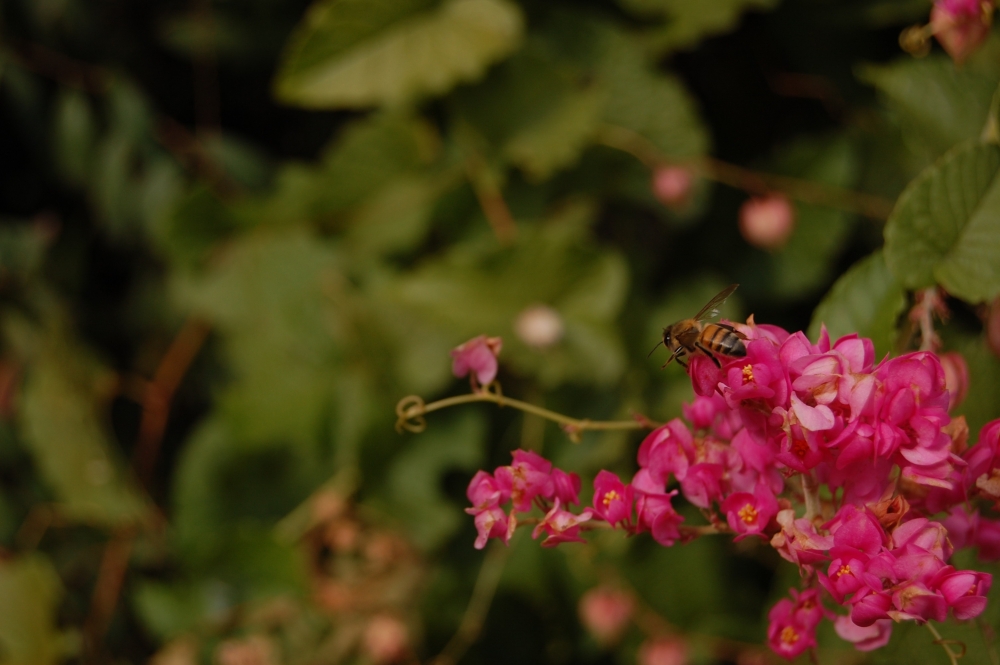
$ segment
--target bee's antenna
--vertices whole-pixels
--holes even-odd
[[[659,341],[647,355],[647,359],[651,356],[654,351],[661,345],[663,344],[663,340]]]

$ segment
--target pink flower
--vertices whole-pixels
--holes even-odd
[[[478,535],[473,547],[479,550],[484,548],[489,538],[503,538],[507,544],[513,533],[516,522],[513,517],[508,518],[507,514],[499,507],[490,507],[473,513],[471,509],[465,509],[476,516],[474,520]]]
[[[739,227],[741,235],[750,245],[770,251],[778,250],[785,245],[792,233],[795,222],[795,209],[785,195],[776,193],[750,199],[743,204],[739,212]]]
[[[532,503],[537,496],[552,496],[552,487],[550,473],[552,464],[534,452],[519,450],[515,450],[512,454],[514,461],[512,465],[498,468],[495,473],[497,483],[513,500],[514,509],[521,512],[531,511]]]
[[[838,616],[834,623],[835,630],[840,637],[846,641],[852,642],[858,651],[871,651],[886,645],[891,637],[893,622],[887,619],[879,620],[868,626],[864,627],[854,624],[850,616]]]
[[[598,474],[594,482],[595,491],[593,499],[594,513],[602,519],[612,524],[616,524],[629,521],[631,517],[633,498],[633,488],[629,485],[624,485],[616,475],[603,469]]]
[[[827,552],[833,544],[833,538],[819,534],[810,520],[803,518],[796,519],[793,509],[784,509],[777,512],[776,519],[782,529],[772,537],[771,544],[783,558],[799,566],[811,565],[828,558]]]
[[[485,386],[491,383],[496,376],[498,368],[497,358],[502,347],[502,340],[498,337],[488,337],[484,335],[480,335],[462,344],[451,351],[453,362],[452,370],[454,375],[460,378],[469,374],[475,388],[478,379],[478,385]]]
[[[688,658],[689,645],[681,639],[674,637],[662,637],[647,640],[640,645],[636,660],[639,665],[686,665],[690,662]]]
[[[736,541],[751,535],[764,535],[765,529],[778,512],[778,504],[770,489],[760,484],[754,494],[743,492],[731,494],[721,504],[722,511],[726,513],[728,523],[737,534]]]
[[[789,660],[793,659],[808,649],[815,646],[815,629],[816,623],[812,623],[813,613],[802,613],[802,608],[791,600],[783,599],[776,604],[769,613],[768,640],[769,645],[775,653]],[[803,622],[805,618],[809,623]]]
[[[675,166],[668,166],[655,169],[652,176],[652,190],[655,197],[666,206],[675,210],[684,208],[688,205],[694,180],[692,173],[686,168]]]
[[[590,520],[594,514],[588,508],[578,515],[569,512],[561,508],[558,498],[552,508],[538,524],[533,531],[532,538],[537,539],[542,533],[547,534],[546,539],[541,543],[543,547],[552,547],[565,542],[585,542],[579,534],[581,524]]]
[[[992,576],[983,572],[955,570],[952,566],[948,566],[941,570],[935,581],[935,585],[940,592],[948,606],[958,620],[966,620],[978,616],[985,610],[987,602],[986,596],[991,586]]]
[[[614,644],[621,638],[634,612],[634,601],[631,595],[611,586],[600,586],[589,590],[581,598],[578,607],[579,614],[583,624],[600,644]]]
[[[973,53],[988,36],[990,29],[990,19],[993,9],[992,2],[977,0],[937,0],[931,11],[930,24],[938,41],[955,62],[960,64]]]
[[[949,394],[949,411],[953,409],[965,399],[969,385],[969,376],[967,363],[962,355],[956,352],[949,352],[938,355],[945,375],[945,384]]]
[[[575,473],[568,473],[558,468],[554,468],[550,475],[554,498],[559,500],[565,505],[580,504],[579,498],[579,494],[581,487],[581,481],[579,475]]]

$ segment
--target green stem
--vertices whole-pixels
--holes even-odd
[[[941,645],[949,658],[951,665],[958,665],[958,660],[964,656],[966,651],[964,643],[954,640],[944,639],[930,621],[925,624],[935,638],[935,643]],[[951,648],[951,644],[958,644],[961,648],[961,653],[954,653]]]
[[[398,418],[396,425],[397,431],[407,430],[417,432],[422,431],[426,426],[423,416],[434,411],[462,404],[478,402],[491,402],[503,407],[508,406],[559,423],[574,442],[579,442],[579,433],[590,430],[622,430],[652,428],[659,425],[645,418],[622,421],[592,421],[588,419],[577,419],[519,400],[486,390],[447,398],[427,404],[418,396],[411,396],[404,398],[398,403],[396,411]]]
[[[806,509],[805,518],[811,520],[821,514],[821,505],[818,492],[818,486],[814,477],[810,472],[801,474],[804,499]]]

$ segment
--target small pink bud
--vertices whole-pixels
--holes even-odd
[[[689,202],[694,180],[692,173],[685,168],[674,166],[668,166],[655,169],[652,176],[652,190],[655,197],[666,206],[673,209],[683,209]]]
[[[770,251],[777,250],[784,246],[793,231],[795,220],[795,210],[788,198],[781,194],[770,194],[763,197],[754,197],[743,203],[739,213],[739,226],[741,234],[748,243],[756,247]]]
[[[396,617],[386,614],[379,614],[372,617],[367,626],[362,637],[362,647],[367,656],[377,664],[382,665],[399,661],[407,652],[409,645],[408,631],[405,625]]]
[[[548,348],[560,341],[564,333],[564,326],[562,318],[556,310],[544,304],[537,304],[524,309],[517,317],[514,323],[514,330],[519,339],[529,346],[538,349]]]
[[[258,635],[252,635],[246,638],[226,640],[217,646],[215,652],[215,660],[221,665],[276,665],[277,661],[275,657],[274,646],[268,638]]]
[[[688,657],[688,647],[685,642],[677,638],[654,638],[646,641],[640,646],[637,658],[638,665],[685,665],[689,662]]]
[[[994,3],[980,0],[937,0],[931,11],[930,26],[937,40],[956,63],[960,64],[970,56],[989,35]]]
[[[985,321],[985,326],[987,343],[994,355],[1000,358],[1000,298],[996,298],[988,308]]]
[[[480,335],[462,344],[451,351],[453,359],[453,372],[456,377],[461,377],[471,374],[478,380],[478,384],[484,386],[492,382],[496,376],[498,368],[497,357],[502,347],[502,339],[498,337],[488,337],[484,335]]]
[[[608,645],[616,643],[621,637],[628,625],[634,611],[634,602],[631,596],[615,588],[608,586],[598,586],[585,593],[580,601],[578,609],[581,620],[584,625],[594,636],[596,640],[602,644]]]
[[[953,409],[963,401],[968,391],[969,383],[969,375],[967,363],[962,355],[956,352],[948,352],[939,355],[940,362],[944,371],[945,383],[950,395],[949,404],[949,410]]]

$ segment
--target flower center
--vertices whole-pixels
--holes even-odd
[[[620,499],[620,495],[614,490],[610,490],[605,494],[602,502],[605,507],[609,507],[612,502],[616,500]]]
[[[791,446],[791,452],[796,456],[801,459],[805,457],[809,450],[808,443],[803,439],[794,439]]]
[[[758,512],[751,504],[747,504],[737,512],[739,517],[746,525],[752,525],[756,523],[758,519]]]
[[[750,383],[754,381],[754,376],[752,366],[748,364],[742,368],[743,384]]]
[[[851,573],[851,570],[849,566],[845,564],[842,564],[836,573],[836,577],[838,580],[840,576],[846,575]]]
[[[793,626],[787,626],[781,631],[780,638],[781,642],[789,646],[793,645],[801,638]]]

